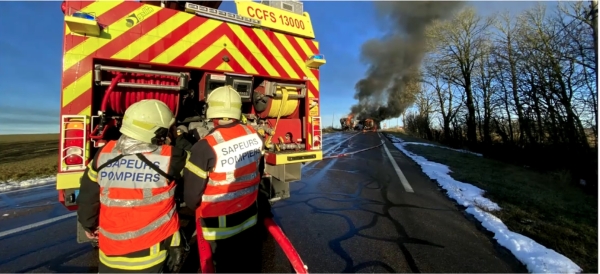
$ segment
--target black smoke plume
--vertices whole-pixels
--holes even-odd
[[[463,2],[433,1],[403,1],[389,2],[374,2],[379,17],[388,31],[384,37],[367,41],[362,45],[361,57],[369,66],[366,77],[358,82],[355,86],[356,91],[354,98],[358,100],[357,104],[351,107],[351,112],[362,119],[369,118],[379,121],[400,116],[415,100],[415,96],[420,90],[420,79],[419,72],[422,60],[426,52],[425,29],[437,19],[447,19],[462,6]]]

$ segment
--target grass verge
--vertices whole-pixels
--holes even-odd
[[[598,273],[597,259],[598,255],[597,238],[598,232],[598,218],[597,197],[587,194],[582,190],[570,184],[570,179],[567,172],[558,171],[550,173],[542,173],[522,167],[509,164],[468,154],[435,147],[415,145],[407,145],[406,149],[431,161],[449,166],[452,171],[451,176],[458,181],[472,184],[486,191],[485,197],[499,204],[502,210],[492,213],[501,219],[511,231],[527,236],[539,243],[560,253],[571,259],[581,267],[584,272]],[[392,134],[411,142],[425,142],[421,139],[394,132]]]
[[[3,151],[0,155],[0,183],[11,181],[19,181],[52,175],[56,175],[57,171],[58,153],[58,134],[27,134],[25,135],[0,135],[0,151]]]

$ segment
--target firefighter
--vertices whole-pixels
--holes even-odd
[[[252,127],[241,123],[241,111],[242,101],[240,96],[230,85],[214,89],[207,97],[207,117],[215,127],[192,147],[191,154],[184,170],[184,200],[187,206],[196,211],[196,215],[200,220],[202,234],[198,236],[209,242],[212,251],[215,270],[220,273],[261,272],[261,226],[257,224],[259,217],[270,216],[270,206],[260,206],[261,216],[257,199],[262,173],[262,160],[264,142]]]
[[[174,117],[167,105],[158,100],[143,100],[131,105],[125,112],[120,130],[123,135],[116,141],[110,141],[101,148],[87,167],[81,179],[80,193],[77,198],[78,210],[78,221],[83,227],[88,238],[98,240],[99,252],[99,272],[133,273],[137,272],[156,273],[175,269],[180,266],[185,242],[181,236],[176,201],[174,195],[177,182],[181,180],[181,174],[185,165],[187,153],[182,149],[164,144],[170,130],[174,130]],[[164,269],[165,263],[168,269]]]

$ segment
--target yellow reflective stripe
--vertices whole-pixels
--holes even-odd
[[[198,167],[189,161],[186,161],[186,163],[185,168],[186,168],[191,172],[197,176],[201,178],[206,179],[208,176],[207,172]]]
[[[150,255],[152,256],[158,254],[160,250],[160,242],[154,245],[150,248]]]
[[[225,228],[217,228],[203,227],[202,229],[204,238],[207,240],[216,240],[225,239],[234,236],[247,229],[255,225],[257,221],[257,215],[254,215],[242,223],[233,227]]]
[[[87,174],[89,179],[92,181],[97,183],[97,178],[92,176],[91,174],[92,173],[88,171]]]
[[[189,161],[191,154],[190,152],[186,151],[185,150],[186,154],[186,166],[188,161],[189,163]],[[185,169],[182,169],[180,173],[180,174],[183,178],[184,170]]]
[[[228,227],[226,225],[226,216],[219,216],[218,218],[219,228],[224,228]]]
[[[90,180],[94,182],[97,182],[97,171],[96,173],[93,169],[92,161],[89,161],[91,162],[87,165],[88,169],[87,175]]]
[[[180,236],[180,235],[179,231],[177,231],[173,234],[171,242],[171,246],[179,246],[181,241]]]
[[[100,261],[105,265],[111,268],[126,270],[142,270],[147,269],[156,265],[163,262],[166,258],[167,253],[166,250],[159,251],[156,253],[148,256],[132,258],[126,257],[110,257],[106,255],[100,250],[99,253]],[[152,254],[152,248],[151,251]]]

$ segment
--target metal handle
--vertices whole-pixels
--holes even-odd
[[[185,89],[183,87],[177,86],[156,85],[147,84],[127,83],[117,83],[117,87],[123,87],[140,88],[149,89],[166,90],[170,90],[177,91]],[[112,83],[109,81],[101,81],[100,84],[102,86],[108,86]]]

